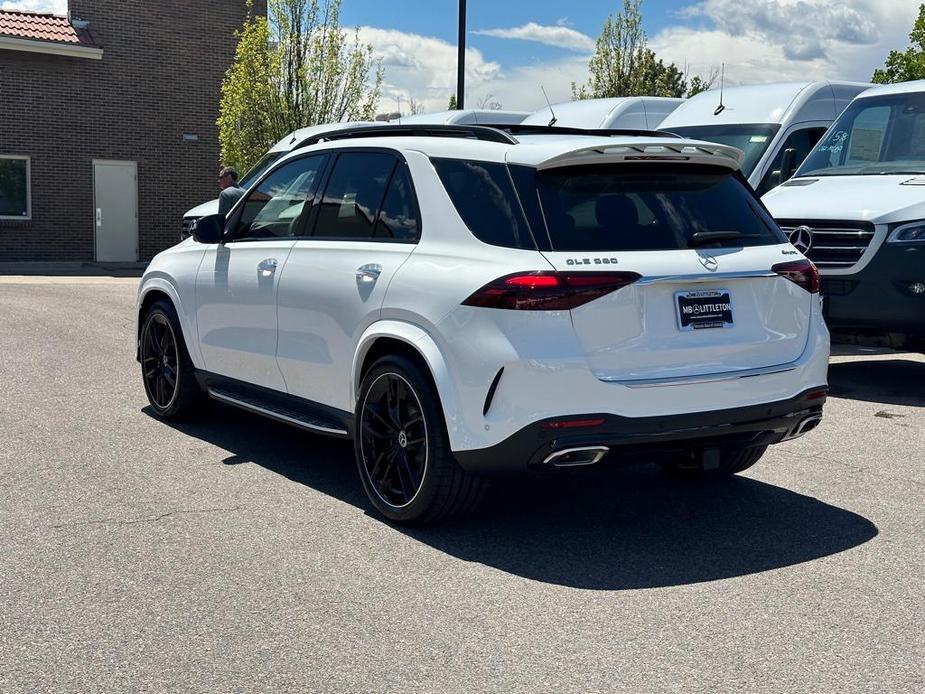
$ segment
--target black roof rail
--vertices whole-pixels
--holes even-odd
[[[680,136],[666,131],[639,129],[591,129],[563,126],[564,127],[527,124],[480,124],[481,126],[504,131],[513,135],[578,135],[612,137],[617,136],[633,136],[671,138],[680,138]]]
[[[512,135],[502,131],[496,127],[476,125],[395,124],[393,125],[374,125],[337,129],[313,135],[300,142],[296,147],[300,148],[326,141],[375,137],[445,137],[471,139],[506,144],[518,144]]]

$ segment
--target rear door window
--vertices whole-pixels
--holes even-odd
[[[373,239],[377,217],[385,195],[387,186],[397,163],[396,156],[385,152],[344,152],[338,156],[325,189],[313,235],[316,238],[347,239]]]
[[[388,187],[374,230],[374,238],[378,239],[405,242],[415,242],[419,239],[420,227],[418,208],[406,162],[399,162],[395,169]]]
[[[683,167],[639,164],[622,166],[606,165],[564,168],[538,172],[534,177],[553,251],[671,250],[688,248],[692,236],[699,232],[738,232],[738,238],[713,242],[710,246],[738,247],[785,243],[786,238],[738,174],[719,167],[687,165]]]

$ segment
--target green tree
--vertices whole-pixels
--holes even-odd
[[[886,60],[884,68],[875,70],[872,79],[874,83],[887,84],[914,80],[925,79],[925,4],[921,4],[919,9],[919,13],[909,37],[911,45],[904,51],[891,51]]]
[[[222,84],[218,123],[222,161],[243,170],[250,168],[271,145],[293,130],[311,125],[354,120],[372,120],[379,97],[383,75],[381,65],[373,58],[371,45],[361,44],[357,33],[350,37],[340,26],[340,0],[268,0],[268,17],[256,16],[251,12],[236,35],[238,42],[234,59]]]
[[[458,110],[457,103],[457,99],[455,94],[450,96],[448,106],[448,110]]]
[[[716,75],[705,78],[697,75],[688,82],[687,75],[673,63],[667,64],[648,48],[647,37],[642,26],[641,0],[623,0],[623,10],[608,16],[596,44],[596,50],[589,63],[589,80],[584,86],[572,85],[573,98],[578,99],[639,96],[685,97],[709,88]]]

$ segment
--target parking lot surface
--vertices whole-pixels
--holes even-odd
[[[372,513],[362,492],[349,443],[323,439],[218,405],[207,407],[199,421],[169,425],[150,416],[133,353],[133,305],[137,279],[0,277],[0,691],[282,691],[368,692],[581,691],[925,692],[925,359],[920,355],[845,350],[832,359],[832,394],[822,427],[803,438],[774,447],[753,470],[726,483],[689,486],[667,480],[654,467],[638,466],[502,482],[475,516],[426,530],[393,527]]]

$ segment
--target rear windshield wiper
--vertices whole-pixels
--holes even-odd
[[[688,240],[688,247],[693,248],[719,242],[740,240],[746,238],[754,238],[758,235],[752,234],[743,234],[737,231],[703,231],[692,234]]]

